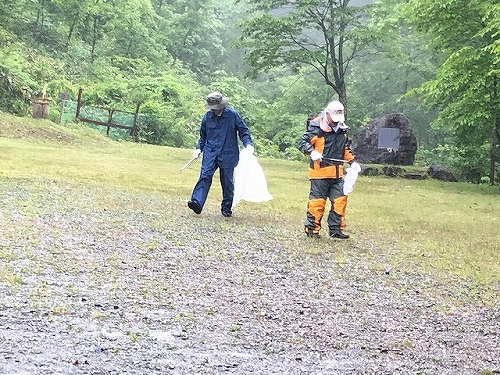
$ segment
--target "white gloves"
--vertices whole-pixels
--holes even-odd
[[[192,159],[197,159],[200,155],[201,154],[201,150],[199,149],[195,149],[197,150],[194,150],[193,154]]]
[[[319,160],[321,161],[323,156],[322,155],[322,154],[315,150],[313,150],[310,154],[310,158],[314,161]]]
[[[358,173],[362,172],[361,171],[361,166],[356,162],[352,162],[354,163],[350,163],[352,164],[350,165],[352,169]]]

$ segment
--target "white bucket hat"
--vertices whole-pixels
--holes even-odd
[[[344,123],[345,121],[345,117],[344,108],[343,104],[339,101],[333,101],[329,103],[325,109],[325,113],[329,114],[333,122]]]
[[[219,92],[213,92],[209,94],[208,94],[206,98],[206,108],[209,109],[219,110],[225,108],[229,100],[227,97],[223,97],[223,95]]]

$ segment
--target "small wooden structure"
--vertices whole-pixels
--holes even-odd
[[[49,115],[51,99],[46,97],[46,85],[43,90],[42,95],[41,97],[36,97],[33,102],[33,110],[32,117],[34,118],[38,118],[47,119]]]

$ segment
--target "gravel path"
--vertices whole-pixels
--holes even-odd
[[[415,270],[390,269],[382,251],[356,238],[341,243],[322,240],[316,243],[302,239],[298,223],[290,222],[278,227],[256,211],[249,217],[237,209],[233,218],[222,218],[215,203],[197,217],[185,207],[185,200],[161,194],[130,193],[98,187],[72,185],[54,181],[0,180],[0,374],[396,374],[500,374],[500,309],[469,300],[474,293],[464,282],[441,282]]]

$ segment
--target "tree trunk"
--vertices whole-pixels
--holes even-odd
[[[65,47],[68,48],[70,42],[74,31],[76,27],[76,25],[78,21],[79,16],[79,12],[77,12],[74,17],[72,22],[69,28],[67,39]]]
[[[494,144],[493,143],[491,147],[490,158],[490,164],[489,183],[492,187],[493,186],[495,182],[495,165],[496,167],[495,158],[495,148],[496,148]]]
[[[93,16],[93,37],[91,51],[91,61],[94,62],[95,56],[95,50],[97,42],[97,38],[98,20],[98,16]]]
[[[492,133],[492,137],[490,155],[490,167],[489,182],[492,187],[495,183],[495,176],[496,162],[499,156],[500,140],[500,115],[497,113],[495,113],[494,124],[494,128]],[[498,77],[495,75],[493,78],[493,93],[492,98],[494,103],[496,103],[498,98]]]

